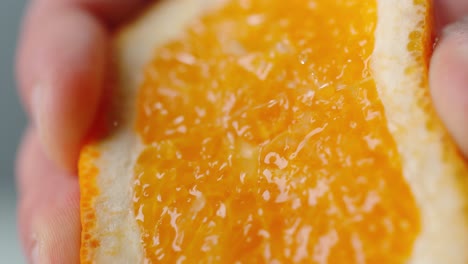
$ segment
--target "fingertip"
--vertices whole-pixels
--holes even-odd
[[[65,202],[61,206],[46,208],[36,214],[31,228],[32,232],[33,246],[31,252],[31,259],[36,259],[36,263],[79,263],[80,242],[81,228],[80,230],[79,199],[72,198]]]
[[[465,19],[447,27],[434,53],[431,61],[429,79],[431,92],[435,108],[453,138],[464,155],[468,158],[468,64],[468,23]]]
[[[19,57],[18,72],[23,95],[45,150],[49,157],[62,167],[72,171],[76,169],[77,156],[83,140],[95,118],[106,74],[108,43],[108,35],[103,25],[90,15],[77,9],[64,9],[53,16],[36,18],[40,15],[33,15],[28,24]]]
[[[25,135],[19,152],[17,168],[19,203],[18,214],[21,240],[26,254],[31,263],[78,263],[79,259],[80,232],[79,207],[79,190],[77,178],[59,169],[45,156],[35,131],[30,128]]]
[[[26,245],[27,243],[26,252],[31,263],[79,263],[80,237],[79,203],[78,199],[68,199],[56,206],[43,206],[32,215],[28,224],[30,232],[25,235]]]

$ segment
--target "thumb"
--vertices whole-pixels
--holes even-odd
[[[438,46],[435,50],[431,61],[429,79],[431,92],[436,110],[463,154],[468,158],[468,57],[468,20],[462,20],[447,27],[444,31]]]

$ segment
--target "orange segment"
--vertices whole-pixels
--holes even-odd
[[[384,113],[368,63],[374,47],[374,32],[377,18],[375,2],[358,0],[314,1],[295,0],[283,1],[258,0],[254,1],[229,1],[223,8],[194,21],[181,37],[157,50],[155,58],[146,70],[144,83],[138,95],[136,129],[146,146],[135,165],[134,211],[140,230],[146,258],[151,262],[173,263],[184,260],[193,263],[283,263],[294,262],[335,263],[400,263],[408,259],[420,227],[418,210],[411,192],[404,179],[396,145],[388,130]]]

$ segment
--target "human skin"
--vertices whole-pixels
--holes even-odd
[[[78,263],[80,238],[79,203],[79,189],[76,174],[76,163],[79,150],[98,110],[104,83],[109,73],[105,71],[109,58],[110,31],[151,0],[33,0],[29,5],[24,21],[18,49],[17,66],[18,90],[25,108],[30,117],[30,124],[25,133],[19,151],[17,162],[17,179],[19,195],[19,225],[23,248],[29,261],[33,263]],[[440,39],[431,60],[430,76],[430,87],[436,109],[463,153],[468,155],[468,79],[468,20],[461,19],[468,14],[468,0],[434,0],[435,13]]]

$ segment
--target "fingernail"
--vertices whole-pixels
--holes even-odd
[[[441,38],[444,38],[448,36],[448,35],[457,34],[465,34],[467,26],[468,26],[468,16],[459,20],[444,27],[442,31]]]
[[[41,83],[33,87],[31,102],[31,109],[34,128],[42,147],[42,151],[44,152],[48,159],[52,161],[62,168],[67,168],[68,161],[64,159],[65,156],[61,144],[63,138],[58,138],[59,135],[64,134],[63,131],[59,131],[59,129],[69,129],[65,127],[60,128],[59,124],[63,124],[63,120],[57,119],[64,114],[60,113],[61,109],[57,107],[62,102],[57,102],[54,91],[55,87],[44,83]]]
[[[46,109],[43,109],[47,106],[45,101],[46,97],[46,89],[44,85],[40,85],[38,84],[33,87],[32,101],[31,102],[33,121],[35,126],[39,133],[39,134],[43,134],[47,131],[44,131],[45,127],[46,127],[44,123],[45,122],[46,114]]]
[[[49,121],[52,113],[49,112],[50,104],[49,87],[43,84],[39,84],[35,86],[34,85],[31,104],[32,110],[33,123],[44,150],[49,156],[50,152],[50,126]]]
[[[33,244],[30,255],[32,264],[39,264],[39,246],[36,240],[34,238],[33,240]]]

